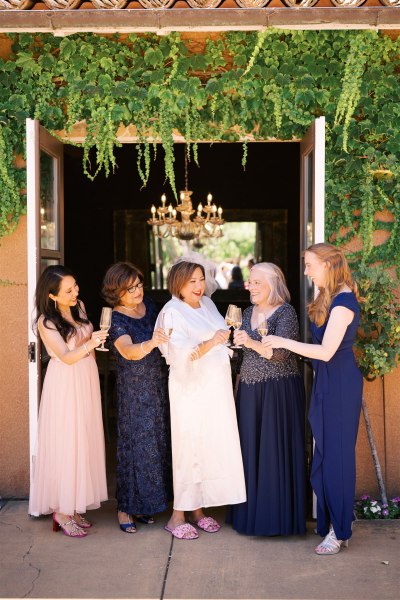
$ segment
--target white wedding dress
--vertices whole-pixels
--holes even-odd
[[[211,338],[218,329],[226,329],[225,322],[211,299],[202,297],[200,308],[196,309],[174,297],[165,305],[158,318],[156,327],[160,327],[163,319],[173,330],[168,344],[161,345],[160,349],[170,366],[169,385],[172,443],[174,499],[174,509],[188,511],[201,507],[218,506],[246,502],[246,494],[242,460],[232,386],[229,351],[226,346],[220,345],[213,348],[201,358],[192,362],[189,357],[192,350],[200,343]]]

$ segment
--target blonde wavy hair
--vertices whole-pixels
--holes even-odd
[[[264,274],[271,291],[268,300],[269,304],[273,306],[290,301],[290,294],[288,290],[283,272],[278,266],[273,263],[265,262],[257,263],[251,268],[250,272],[258,270]]]
[[[334,298],[340,291],[343,286],[347,285],[354,293],[359,301],[361,300],[356,283],[353,279],[351,273],[347,260],[342,249],[333,245],[326,243],[317,243],[307,248],[306,252],[311,252],[327,265],[328,269],[327,283],[325,287],[321,287],[317,296],[307,307],[310,320],[320,327],[327,319],[330,307]]]

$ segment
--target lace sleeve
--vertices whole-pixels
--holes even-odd
[[[295,340],[299,340],[299,326],[296,313],[293,307],[289,303],[279,315],[276,322],[273,334],[282,337]],[[273,354],[272,361],[284,361],[288,359],[292,353],[288,350],[284,349],[274,349]]]

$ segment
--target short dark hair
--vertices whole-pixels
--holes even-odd
[[[205,271],[203,266],[197,263],[181,261],[172,266],[168,274],[167,281],[167,286],[169,291],[172,295],[177,297],[182,300],[181,291],[184,286],[190,279],[197,268],[200,268],[204,277],[205,277]]]
[[[102,288],[102,295],[106,302],[112,306],[118,305],[121,297],[125,291],[129,289],[129,288],[138,277],[140,282],[143,282],[144,278],[142,273],[136,266],[129,262],[117,262],[108,269],[104,277]]]

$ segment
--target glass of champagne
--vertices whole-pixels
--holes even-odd
[[[260,336],[262,337],[267,335],[268,333],[268,327],[267,320],[264,314],[260,312],[257,316],[257,330]]]
[[[268,334],[268,324],[266,316],[262,313],[257,314],[257,331],[262,338]],[[269,352],[268,354],[265,354],[265,358],[269,359],[272,358],[273,352]]]
[[[242,324],[242,309],[236,306],[234,308],[232,321],[232,325],[235,330],[241,329],[240,328]],[[235,344],[231,347],[234,349],[241,349],[242,347]]]
[[[233,326],[233,318],[234,312],[237,307],[234,305],[230,304],[228,306],[225,318],[225,322],[229,329],[231,330]],[[230,347],[230,336],[227,341],[225,343],[226,346]],[[230,335],[231,335],[231,331],[230,331]]]
[[[112,309],[113,308],[107,307],[103,307],[102,309],[100,321],[100,329],[103,331],[108,331],[111,325]],[[101,345],[102,346],[96,347],[97,352],[98,351],[109,351],[108,348],[104,348],[104,340]]]
[[[164,331],[165,334],[169,337],[171,337],[173,330],[173,321],[172,314],[162,314],[161,323],[161,327]]]

